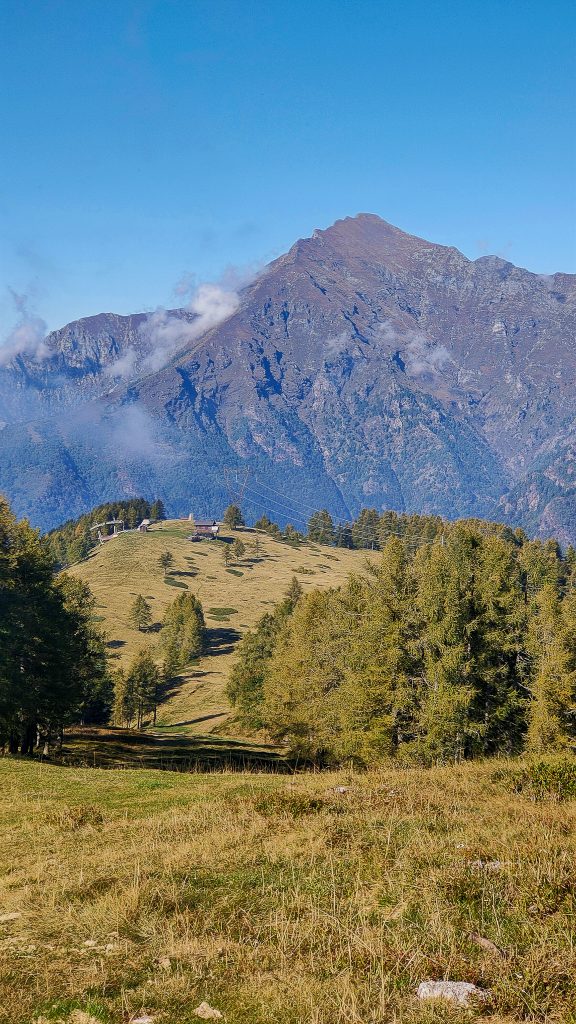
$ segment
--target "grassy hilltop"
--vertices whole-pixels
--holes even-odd
[[[154,643],[157,638],[154,628],[161,620],[166,606],[186,587],[201,600],[209,633],[208,652],[182,674],[165,702],[159,708],[158,727],[168,729],[172,736],[223,734],[236,735],[225,691],[226,680],[235,656],[236,647],[243,634],[280,600],[295,574],[304,590],[339,586],[351,572],[362,570],[370,552],[342,549],[307,543],[295,547],[249,529],[225,533],[221,540],[192,543],[186,539],[190,531],[189,523],[174,520],[155,524],[148,533],[130,532],[115,538],[93,552],[90,557],[69,570],[90,585],[96,599],[98,616],[107,635],[113,664],[126,665],[139,648]],[[139,593],[152,604],[153,624],[150,632],[139,632],[130,626],[128,619],[130,606]],[[239,563],[232,558],[228,568],[223,562],[223,550],[226,542],[241,537],[247,553]],[[160,554],[167,549],[173,555],[174,564],[166,579],[158,565]],[[259,550],[257,556],[254,549],[257,538]]]

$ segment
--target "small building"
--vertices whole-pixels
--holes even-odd
[[[190,540],[213,539],[218,536],[219,529],[219,525],[216,520],[211,519],[209,520],[194,520],[194,532],[187,538]],[[188,519],[192,520],[191,515]]]
[[[143,519],[141,523],[137,528],[139,532],[148,532],[149,527],[151,522],[150,519]]]

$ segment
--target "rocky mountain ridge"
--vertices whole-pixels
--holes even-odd
[[[159,493],[174,512],[210,513],[227,500],[223,466],[248,467],[252,473],[247,512],[266,512],[301,527],[307,508],[325,505],[340,519],[364,506],[504,519],[538,533],[576,540],[575,422],[576,410],[576,275],[535,275],[494,256],[471,261],[457,251],[406,234],[373,215],[358,215],[297,242],[240,293],[231,313],[198,335],[190,309],[164,313],[160,332],[150,334],[150,317],[102,315],[73,323],[45,339],[51,356],[38,363],[21,357],[0,371],[0,446],[4,454],[0,485],[21,511],[45,527],[103,498]],[[174,342],[161,367],[155,355],[167,336]]]

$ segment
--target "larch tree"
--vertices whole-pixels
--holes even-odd
[[[148,629],[152,622],[152,611],[151,606],[147,600],[140,593],[135,599],[129,611],[129,624],[135,629],[139,631],[144,631]]]

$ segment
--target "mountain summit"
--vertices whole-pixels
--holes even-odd
[[[47,527],[106,498],[158,493],[175,513],[211,514],[228,500],[223,467],[246,467],[252,474],[245,501],[250,513],[264,512],[302,527],[308,509],[325,506],[342,519],[364,506],[504,519],[539,535],[576,540],[576,349],[576,275],[535,275],[494,256],[471,261],[454,248],[440,246],[408,234],[370,214],[358,214],[299,241],[238,294],[209,289],[187,309],[126,317],[104,314],[73,323],[45,338],[42,357],[20,356],[0,369],[1,485],[18,512]]]

